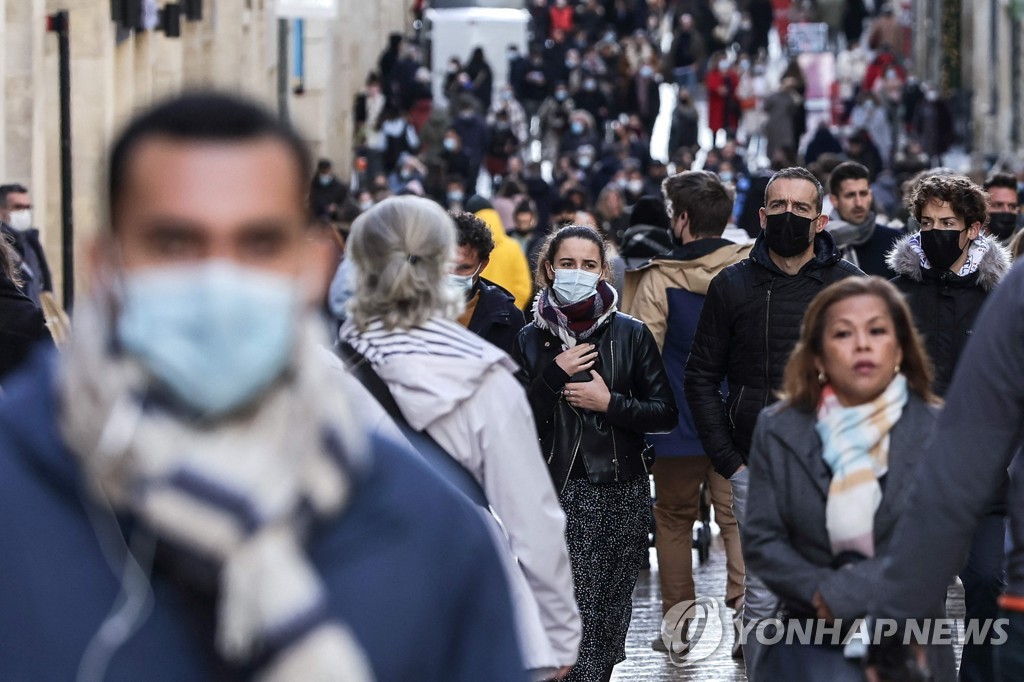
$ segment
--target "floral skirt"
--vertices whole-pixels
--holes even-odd
[[[632,481],[601,485],[592,484],[587,479],[570,479],[559,499],[567,518],[566,535],[576,597],[582,620],[582,638],[578,661],[566,680],[570,682],[599,682],[607,679],[612,667],[625,659],[625,642],[632,611],[632,593],[648,547],[648,532],[650,524],[650,483],[645,475]]]

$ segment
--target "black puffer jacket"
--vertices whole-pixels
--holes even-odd
[[[628,481],[646,473],[650,464],[644,433],[664,433],[675,427],[678,417],[677,409],[657,345],[650,331],[639,320],[615,311],[586,342],[598,346],[599,357],[594,367],[611,390],[611,400],[607,414],[575,409],[563,399],[562,391],[570,378],[554,361],[563,350],[562,341],[553,334],[539,316],[517,335],[513,357],[524,370],[528,380],[527,389],[543,451],[557,491],[562,492],[570,476],[576,457],[581,457],[590,483],[601,484]]]
[[[816,237],[814,258],[795,275],[787,275],[774,264],[762,237],[758,237],[750,257],[725,269],[712,280],[701,314],[685,372],[685,393],[704,449],[721,475],[729,478],[746,460],[759,411],[776,400],[775,393],[781,386],[784,368],[798,339],[804,314],[813,297],[829,285],[844,278],[863,274],[857,267],[842,259],[831,235],[821,231]],[[722,380],[728,383],[728,395],[723,406]]]
[[[891,280],[905,296],[912,312],[917,329],[923,336],[926,349],[935,369],[933,389],[937,395],[944,396],[961,353],[971,336],[978,312],[990,293],[1009,270],[1011,262],[1008,252],[993,239],[985,236],[978,239],[986,245],[976,270],[969,275],[961,277],[947,270],[938,273],[932,268],[924,268],[921,263],[921,254],[914,235],[899,240],[888,256],[888,266],[899,275]]]

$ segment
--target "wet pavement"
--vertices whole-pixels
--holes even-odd
[[[653,638],[659,633],[661,617],[660,595],[658,585],[656,555],[652,548],[651,553],[652,568],[648,571],[642,571],[633,595],[633,614],[626,645],[627,660],[616,666],[611,682],[652,682],[683,681],[732,682],[746,679],[742,662],[730,657],[734,635],[731,628],[726,628],[722,642],[712,654],[702,660],[683,666],[673,664],[666,653],[654,651],[650,646]],[[725,555],[720,536],[716,532],[708,561],[700,566],[694,553],[694,577],[697,595],[724,599],[726,578]],[[957,618],[961,639],[963,632],[963,590],[958,584],[950,588],[947,603],[947,616]],[[956,653],[959,664],[960,647],[956,646]],[[726,621],[730,620],[732,612],[728,611]]]

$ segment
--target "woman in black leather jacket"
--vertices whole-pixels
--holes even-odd
[[[617,295],[606,279],[609,271],[604,242],[595,229],[569,225],[551,236],[539,256],[537,275],[540,291],[534,304],[534,321],[518,334],[513,354],[528,378],[527,388],[544,454],[567,519],[566,534],[577,600],[583,621],[583,633],[578,662],[566,679],[572,681],[608,681],[614,665],[625,659],[624,646],[631,610],[631,594],[647,548],[650,511],[648,471],[652,458],[643,434],[669,431],[676,425],[677,411],[656,342],[642,322],[616,311]]]

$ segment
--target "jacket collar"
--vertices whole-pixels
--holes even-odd
[[[734,245],[734,242],[721,238],[703,238],[684,244],[678,244],[669,253],[654,258],[657,260],[678,260],[683,261],[694,260],[705,256],[723,247]]]
[[[806,276],[822,281],[824,277],[823,270],[841,260],[841,255],[831,234],[824,230],[816,234],[814,242],[814,255],[810,261],[802,267],[795,277]],[[751,261],[760,267],[755,269],[756,283],[761,283],[777,277],[791,277],[783,271],[772,260],[762,231],[758,236],[751,252]]]
[[[951,272],[937,274],[931,269],[924,268],[919,254],[912,239],[916,235],[907,235],[897,241],[886,257],[887,265],[895,272],[916,282],[939,281],[954,286],[979,286],[986,292],[991,291],[1007,273],[1011,265],[1011,259],[1008,251],[995,239],[987,235],[980,235],[976,241],[985,242],[986,248],[979,261],[977,270],[969,276],[961,277]]]
[[[498,323],[503,324],[510,324],[509,305],[514,305],[514,297],[505,289],[481,277],[478,281],[475,290],[479,296],[476,311],[470,322],[470,330],[476,333],[488,324]]]
[[[901,417],[890,434],[889,465],[885,480],[882,502],[875,516],[875,532],[876,538],[892,526],[902,506],[895,504],[895,499],[910,485],[918,459],[911,455],[921,450],[920,435],[933,429],[935,418],[932,408],[912,393]],[[822,442],[815,428],[816,414],[787,408],[790,415],[785,426],[786,438],[784,442],[823,498],[827,499],[832,473],[822,457]]]

